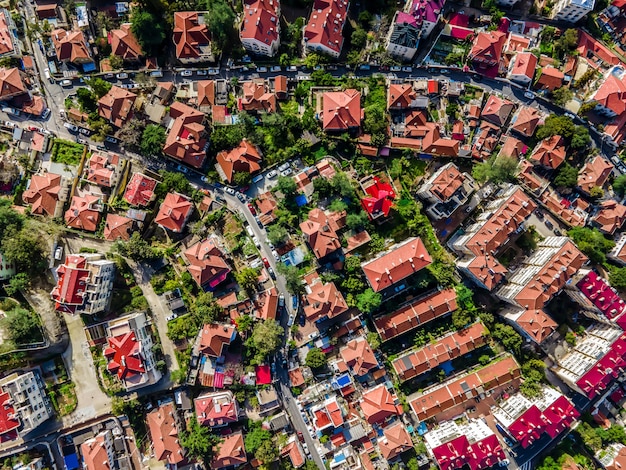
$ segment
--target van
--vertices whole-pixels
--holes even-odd
[[[44,74],[45,78],[49,81],[51,81],[51,76],[48,68],[44,69]]]
[[[60,84],[62,87],[71,87],[72,85],[72,81],[68,79],[65,79],[61,81]]]
[[[254,237],[254,233],[251,227],[249,226],[251,225],[246,225],[246,230],[250,237]]]

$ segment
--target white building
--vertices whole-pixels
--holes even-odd
[[[386,49],[389,54],[398,59],[405,62],[411,62],[417,51],[421,35],[421,27],[417,24],[417,20],[411,15],[401,11],[397,11],[393,20],[386,39]]]
[[[595,0],[559,0],[553,8],[553,19],[561,21],[565,21],[571,23],[575,23],[582,19],[589,13],[593,11]]]
[[[45,385],[38,374],[30,371],[22,374],[14,373],[0,380],[0,388],[3,392],[0,396],[0,402],[4,404],[0,409],[0,435],[12,431],[17,431],[20,435],[24,435],[32,431],[45,421],[53,416],[53,410],[45,391]]]
[[[244,9],[240,33],[240,39],[243,46],[246,50],[253,54],[271,57],[275,55],[280,45],[280,0],[244,0],[243,4]]]
[[[617,241],[614,248],[607,254],[607,257],[623,266],[626,265],[626,233],[623,233]]]
[[[343,29],[346,21],[349,4],[349,0],[315,0],[312,9],[308,22],[305,26],[303,32],[303,44],[306,51],[316,52],[328,55],[334,58],[338,58],[340,56],[344,40],[343,35]]]
[[[106,430],[87,440],[82,443],[80,448],[83,462],[83,468],[86,470],[107,470],[115,468],[115,455],[112,435],[110,431]]]

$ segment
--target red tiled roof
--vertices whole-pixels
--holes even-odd
[[[240,431],[235,433],[225,436],[223,440],[214,450],[214,454],[210,468],[216,470],[223,468],[245,464],[247,461],[247,457],[244,442],[243,433]]]
[[[205,127],[203,123],[205,115],[203,113],[180,102],[176,101],[170,106],[170,116],[174,122],[167,135],[163,151],[167,155],[196,168],[200,168],[203,164],[206,157],[206,152],[205,147],[207,143],[205,137]]]
[[[36,174],[32,176],[28,189],[24,191],[22,198],[25,203],[31,204],[31,214],[46,215],[54,217],[61,187],[61,176],[53,173],[46,173],[44,174]]]
[[[488,99],[481,113],[482,118],[500,127],[504,126],[514,107],[513,103],[505,99],[500,98],[495,95],[491,95]]]
[[[542,68],[541,73],[535,85],[537,88],[546,89],[552,91],[562,86],[564,77],[564,73],[552,66],[547,66]]]
[[[620,79],[613,74],[609,74],[593,96],[593,100],[605,108],[609,109],[619,116],[626,111],[626,79]]]
[[[201,329],[200,336],[199,351],[204,354],[214,357],[223,356],[224,348],[230,345],[232,339],[236,334],[236,327],[233,325],[207,324]]]
[[[173,41],[175,45],[177,59],[197,59],[204,55],[201,51],[201,46],[210,46],[210,34],[206,23],[199,23],[199,12],[184,11],[186,12],[175,12],[174,16]]]
[[[511,124],[511,129],[527,137],[531,137],[539,124],[541,119],[541,115],[537,109],[526,106],[522,106],[517,115],[515,122]]]
[[[327,92],[323,94],[323,129],[327,131],[344,131],[352,128],[356,128],[360,127],[363,113],[360,101],[361,97],[361,93],[354,89],[348,89],[343,91]]]
[[[355,375],[360,376],[366,375],[369,371],[379,366],[377,359],[368,342],[365,338],[362,337],[356,338],[348,342],[345,347],[340,350],[340,354],[348,367],[350,367]]]
[[[238,407],[233,395],[230,396],[230,401],[223,400],[215,401],[215,393],[208,392],[194,399],[194,406],[195,412],[198,422],[202,425],[211,427],[227,425],[238,421]],[[222,396],[227,395],[222,392],[217,392]]]
[[[499,64],[504,44],[506,40],[506,34],[499,31],[490,31],[488,32],[481,32],[477,34],[469,54],[469,59],[477,62],[489,64]]]
[[[388,461],[393,459],[406,451],[413,449],[413,443],[410,436],[407,431],[402,422],[397,422],[383,430],[384,439],[378,441],[381,454],[384,459]]]
[[[616,55],[600,42],[584,31],[579,30],[578,35],[578,41],[577,50],[580,56],[586,59],[598,58],[603,61],[608,65],[618,65],[621,61]]]
[[[302,385],[305,384],[305,381],[301,368],[297,367],[299,368],[293,369],[288,371],[288,374],[290,381],[292,387],[297,387]]]
[[[623,205],[613,200],[606,200],[601,203],[599,212],[596,215],[593,220],[597,224],[598,224],[601,231],[612,235],[617,230],[622,227],[626,219],[626,206]]]
[[[84,301],[84,291],[87,283],[90,277],[90,273],[86,266],[86,259],[79,255],[68,255],[64,263],[57,270],[58,280],[56,285],[51,294],[52,299],[55,301],[57,310],[62,306],[75,306],[82,305]]]
[[[566,156],[566,152],[564,144],[564,140],[560,135],[555,135],[542,140],[532,154],[530,158],[535,162],[552,169],[558,168],[564,161]]]
[[[277,97],[275,93],[266,90],[265,82],[262,79],[258,80],[246,81],[242,83],[243,95],[240,102],[242,110],[250,111],[254,110],[258,111],[273,112],[277,111]]]
[[[240,39],[254,39],[264,44],[269,45],[280,40],[279,36],[280,18],[278,17],[280,6],[279,0],[244,0],[243,5],[244,9],[240,35]]]
[[[298,468],[305,464],[305,459],[302,451],[297,441],[294,440],[286,445],[282,448],[280,453],[281,457],[289,456],[290,461],[294,468]]]
[[[199,108],[204,106],[211,107],[215,105],[215,80],[201,80],[197,82],[198,95],[197,98],[197,104]]]
[[[72,199],[70,207],[65,213],[64,219],[68,227],[94,232],[98,229],[98,225],[100,221],[101,215],[100,211],[95,206],[100,203],[100,197],[92,194],[87,194],[83,196],[75,195]]]
[[[554,214],[566,223],[572,226],[577,226],[581,227],[585,225],[586,221],[586,217],[573,209],[567,207],[562,202],[562,198],[559,197],[557,193],[551,190],[547,190],[542,194],[540,199],[543,204]]]
[[[309,245],[317,258],[323,258],[341,248],[341,243],[336,232],[345,226],[345,219],[346,215],[345,211],[338,213],[331,213],[327,214],[320,209],[315,208],[309,212],[308,219],[300,224],[300,228],[305,236]]]
[[[11,404],[11,396],[6,392],[2,392],[0,395],[0,435],[3,435],[9,432],[17,429],[20,425],[20,421],[16,417],[14,408]]]
[[[375,326],[383,341],[387,341],[411,330],[423,324],[456,310],[457,306],[456,299],[456,292],[453,288],[433,293],[418,299],[400,308],[394,312],[379,318],[374,321]]]
[[[21,78],[19,70],[16,68],[5,69],[7,68],[0,68],[0,99],[8,99],[12,97],[26,92],[26,88]],[[0,15],[1,18],[5,15]]]
[[[113,125],[120,128],[133,117],[133,108],[137,95],[125,89],[116,86],[112,86],[109,92],[98,100],[98,114]]]
[[[277,288],[273,287],[265,291],[258,293],[256,299],[254,300],[255,310],[255,317],[261,320],[276,319],[276,316],[279,298]]]
[[[193,210],[193,204],[187,197],[177,193],[168,193],[160,207],[159,211],[155,219],[155,223],[164,228],[172,231],[176,233],[181,233],[187,221]]]
[[[230,272],[230,268],[224,259],[224,255],[215,243],[214,238],[208,238],[198,242],[187,249],[184,253],[185,257],[190,264],[187,269],[197,283],[201,287],[207,285],[212,289],[225,280]]]
[[[344,298],[333,282],[325,284],[318,282],[309,287],[311,291],[305,297],[306,303],[304,307],[304,311],[306,318],[310,321],[317,321],[321,319],[333,318],[348,310],[348,307]]]
[[[523,76],[527,77],[532,80],[534,78],[536,66],[538,61],[536,56],[529,52],[521,52],[516,55],[514,61],[514,65],[511,71],[511,75],[519,76]]]
[[[228,181],[231,183],[236,172],[240,172],[252,174],[260,170],[261,155],[256,146],[244,139],[240,143],[240,145],[229,151],[222,151],[218,153],[216,159],[218,164],[222,169]]]
[[[466,267],[467,270],[489,290],[493,290],[504,278],[508,272],[506,268],[493,256],[489,255],[479,255],[474,257]]]
[[[608,353],[604,355],[601,359],[575,383],[589,399],[593,399],[597,395],[603,393],[610,385],[615,380],[619,377],[623,370],[626,370],[626,335],[621,335],[612,345]]]
[[[608,178],[614,169],[614,166],[607,160],[601,156],[597,156],[590,161],[586,162],[582,169],[580,170],[578,178],[578,185],[582,191],[589,194],[592,188],[597,186],[601,187],[605,184]]]
[[[157,184],[156,180],[155,180],[140,173],[134,173],[126,188],[124,195],[124,199],[130,204],[134,206],[145,206],[150,203],[154,196],[154,190]]]
[[[69,31],[59,28],[51,32],[51,38],[59,61],[82,62],[91,61],[89,51],[87,48],[86,41],[82,31]]]
[[[141,47],[134,36],[131,29],[131,23],[122,23],[119,29],[111,30],[109,33],[109,41],[111,45],[112,54],[122,58],[122,59],[132,61],[138,60],[143,54]]]
[[[462,187],[465,181],[465,176],[461,173],[456,165],[446,166],[445,171],[441,171],[437,177],[431,181],[431,186],[429,190],[432,194],[436,196],[440,201],[445,202],[449,200],[455,193],[458,189]]]
[[[389,391],[383,383],[363,393],[359,406],[369,424],[380,423],[390,416],[402,414],[402,408],[395,404],[395,397]]]
[[[370,261],[362,264],[363,271],[370,285],[374,291],[379,292],[401,281],[424,268],[430,264],[432,260],[421,239],[417,237],[406,240],[389,252]]]
[[[555,331],[558,325],[541,309],[531,310],[527,310],[516,320],[516,324],[530,336],[536,343],[540,344]]]
[[[89,159],[86,165],[85,172],[85,179],[100,186],[109,187],[113,186],[116,167],[119,161],[119,156],[111,154],[102,155],[98,153],[94,153]]]
[[[109,361],[107,368],[109,372],[116,374],[119,379],[123,381],[146,372],[142,357],[141,344],[136,338],[134,331],[130,331],[124,334],[107,338],[108,343],[104,351],[104,355]]]
[[[319,44],[337,53],[341,52],[342,46],[344,41],[342,31],[346,20],[349,2],[342,0],[314,0],[313,7],[307,24],[303,33],[305,42],[311,46]]]
[[[388,216],[396,196],[393,188],[389,183],[381,182],[379,178],[375,176],[373,179],[373,183],[365,188],[365,192],[369,195],[361,199],[361,204],[364,209],[371,217],[381,213],[386,217]]]
[[[412,102],[416,97],[416,95],[411,84],[395,84],[391,83],[389,87],[387,95],[387,101],[388,109],[404,109],[409,108]]]
[[[176,421],[173,414],[177,412],[174,402],[170,402],[163,405],[147,414],[147,421],[151,439],[153,446],[154,455],[157,460],[166,460],[171,465],[175,465],[182,462],[185,458],[184,451],[179,442],[178,431]]]
[[[86,470],[111,470],[113,463],[109,461],[109,457],[105,443],[105,434],[97,434],[94,438],[86,440],[82,443],[80,448],[83,459],[83,463]]]
[[[109,213],[106,218],[104,230],[104,238],[109,241],[114,241],[118,239],[129,240],[131,235],[131,231],[133,227],[134,221],[127,217]]]

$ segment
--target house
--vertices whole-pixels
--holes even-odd
[[[225,150],[218,153],[216,159],[218,165],[225,178],[229,183],[233,182],[237,173],[243,173],[251,175],[261,170],[260,162],[262,158],[260,152],[255,145],[244,139],[238,146],[228,151]]]
[[[60,28],[53,30],[50,34],[57,58],[61,62],[69,62],[79,64],[83,64],[92,61],[91,55],[82,31],[78,30],[72,31],[67,31]]]
[[[507,430],[508,434],[524,449],[528,448],[545,434],[549,435],[551,439],[556,439],[558,435],[569,429],[576,421],[580,414],[568,398],[555,389],[544,385],[539,396],[531,399],[524,397],[521,393],[517,393],[500,402],[492,411],[492,415],[500,426]]]
[[[340,351],[340,355],[344,362],[351,371],[353,375],[361,377],[366,375],[371,371],[378,368],[379,365],[375,355],[367,339],[363,337],[358,337],[348,342]]]
[[[61,175],[47,172],[42,174],[33,174],[27,188],[22,195],[22,200],[26,203],[31,205],[31,214],[44,215],[51,217],[56,217],[63,198],[62,181]]]
[[[279,100],[287,100],[289,95],[288,90],[288,80],[286,76],[282,75],[278,75],[274,77],[274,92]]]
[[[600,156],[596,156],[591,160],[586,162],[582,169],[580,171],[578,177],[578,186],[580,190],[589,195],[594,187],[602,188],[615,168],[609,161]]]
[[[334,58],[338,58],[340,56],[344,40],[343,35],[343,29],[346,21],[349,4],[348,0],[314,0],[312,9],[308,22],[305,26],[303,32],[303,41],[305,50],[329,55]]]
[[[227,348],[236,337],[237,333],[236,327],[233,325],[205,324],[199,334],[199,352],[205,355],[216,358],[222,356]]]
[[[414,16],[402,11],[396,11],[386,39],[386,50],[392,56],[404,62],[410,62],[416,54],[421,36],[421,29],[416,18]]]
[[[322,99],[323,104],[322,118],[324,131],[338,132],[359,130],[363,116],[363,111],[361,107],[361,93],[353,88],[342,91],[323,92]],[[344,0],[331,0],[333,2],[342,1]]]
[[[105,225],[103,235],[105,240],[112,241],[120,239],[127,241],[129,240],[133,231],[135,222],[133,219],[115,214],[109,213],[105,221]]]
[[[554,67],[550,66],[546,66],[541,69],[540,75],[535,84],[536,88],[545,90],[549,91],[553,91],[563,85],[564,73]]]
[[[110,430],[105,430],[86,440],[80,446],[80,450],[83,460],[83,467],[87,470],[108,470],[116,467],[116,458],[113,443],[112,434]]]
[[[271,288],[262,292],[258,293],[254,301],[255,308],[254,313],[255,318],[262,320],[272,319],[276,319],[276,317],[279,301],[279,295],[278,290],[274,287]]]
[[[157,383],[161,378],[161,373],[156,366],[156,360],[153,353],[153,344],[150,323],[145,313],[139,312],[107,322],[107,342],[102,353],[108,362],[107,368],[108,372],[116,376],[126,391],[133,391],[143,387]]]
[[[104,312],[108,309],[112,295],[112,289],[115,276],[115,262],[106,260],[102,254],[91,253],[78,255],[68,255],[64,263],[57,268],[58,281],[50,296],[55,303],[56,310],[74,313],[94,314]]]
[[[533,54],[529,52],[520,52],[515,55],[514,59],[510,63],[507,78],[512,81],[525,86],[529,85],[533,81],[538,61],[537,57]]]
[[[526,137],[532,137],[537,127],[542,122],[542,117],[540,113],[537,109],[527,106],[521,106],[512,119],[510,129]]]
[[[10,12],[5,8],[0,9],[0,58],[9,57],[20,57],[22,54],[16,25]]]
[[[622,234],[619,239],[617,239],[614,247],[607,255],[608,258],[617,263],[621,265],[626,265],[626,234]]]
[[[315,430],[320,432],[327,429],[340,428],[344,423],[344,411],[338,402],[337,396],[331,396],[331,397],[311,407],[309,411],[313,418],[313,425]]]
[[[473,63],[475,67],[479,69],[488,67],[491,68],[499,65],[504,45],[506,41],[506,34],[500,31],[478,32],[475,38],[468,56],[468,60]]]
[[[186,11],[174,13],[173,41],[175,45],[175,51],[176,57],[182,64],[195,64],[205,62],[214,62],[214,57],[212,53],[210,35],[207,24],[208,12],[200,12]]]
[[[300,224],[300,227],[310,248],[318,259],[323,259],[341,248],[341,243],[337,232],[345,226],[346,211],[327,213],[317,208],[309,212],[308,219]]]
[[[207,113],[211,111],[212,107],[216,105],[216,98],[215,94],[216,82],[213,80],[201,80],[196,82],[197,92],[198,93],[196,101],[197,106],[200,111]]]
[[[305,456],[300,444],[294,435],[289,442],[285,446],[281,448],[280,453],[281,458],[285,458],[288,456],[291,463],[294,468],[299,468],[305,464]]]
[[[150,437],[153,444],[153,453],[156,460],[161,461],[167,461],[168,466],[174,469],[185,460],[185,449],[179,444],[179,431],[183,425],[182,421],[179,416],[174,402],[170,401],[147,413],[147,421]]]
[[[224,258],[224,254],[217,245],[217,239],[212,236],[196,243],[184,251],[184,256],[189,264],[187,269],[199,287],[213,289],[225,280],[230,272],[230,268]]]
[[[271,113],[277,111],[277,97],[275,93],[271,91],[263,79],[254,79],[256,80],[246,81],[242,83],[243,96],[240,100],[240,108],[245,111],[261,111]]]
[[[131,29],[131,23],[122,23],[118,29],[111,30],[108,35],[108,41],[111,46],[112,54],[121,58],[125,61],[132,62],[138,62],[143,55],[143,52]]]
[[[524,159],[520,163],[518,170],[517,177],[521,185],[528,191],[537,195],[541,195],[549,185],[549,182],[545,179],[541,177],[535,172],[535,168],[529,161]]]
[[[65,212],[64,219],[68,227],[91,232],[96,232],[101,218],[101,213],[103,209],[100,196],[95,195],[88,193],[81,195],[78,193],[72,197],[70,208]]]
[[[383,429],[383,437],[378,439],[378,444],[382,457],[387,461],[392,461],[405,452],[413,449],[413,442],[403,423],[399,421]]]
[[[430,203],[426,210],[427,214],[437,221],[448,217],[461,206],[466,203],[476,187],[474,180],[468,173],[461,173],[456,165],[452,163],[447,163],[441,167],[434,173],[423,183],[418,192],[418,196],[423,200]]]
[[[160,207],[159,211],[155,219],[155,223],[163,228],[176,233],[181,233],[193,211],[193,203],[188,197],[178,193],[168,193]]]
[[[416,98],[416,94],[411,84],[398,84],[390,83],[387,94],[387,105],[389,111],[398,110],[404,110],[412,107]]]
[[[417,237],[408,239],[385,252],[374,259],[361,264],[362,269],[369,284],[375,292],[380,292],[385,290],[390,287],[396,286],[394,291],[399,292],[405,287],[406,284],[396,285],[415,273],[428,266],[432,260],[421,239]]]
[[[245,449],[243,433],[239,431],[225,436],[220,444],[216,447],[210,467],[212,469],[217,470],[225,468],[234,468],[247,463],[247,457]]]
[[[243,47],[250,53],[261,56],[273,57],[276,53],[280,45],[280,0],[245,0],[243,3],[244,11],[239,36]]]
[[[197,110],[180,102],[176,101],[170,106],[170,117],[173,121],[167,135],[163,150],[165,154],[177,160],[196,168],[202,167],[206,157],[206,151],[209,145],[205,137],[204,114]]]
[[[256,391],[256,397],[258,401],[259,405],[259,412],[262,416],[266,416],[270,414],[281,407],[281,402],[277,393],[274,387],[270,387],[266,389],[261,389]]]
[[[609,235],[613,235],[615,231],[621,228],[626,220],[626,206],[623,205],[613,200],[605,200],[600,205],[600,209],[592,220],[602,232]]]
[[[259,219],[264,226],[274,221],[276,218],[274,211],[278,208],[278,204],[273,194],[269,191],[258,195],[255,201],[258,215]]]
[[[457,309],[456,292],[453,288],[430,293],[413,300],[391,313],[373,320],[375,327],[383,342],[393,339],[418,327],[428,322],[446,315]]]
[[[404,382],[436,368],[447,361],[452,361],[481,347],[488,343],[487,330],[481,323],[476,323],[461,330],[450,333],[421,348],[400,356],[392,361],[392,366],[400,381]]]
[[[534,163],[548,169],[555,170],[565,161],[566,153],[564,139],[558,135],[554,135],[541,141],[530,156],[530,160]]]
[[[463,374],[450,381],[430,387],[415,395],[409,404],[414,413],[420,421],[424,421],[444,413],[448,416],[455,417],[454,413],[458,410],[458,414],[464,412],[470,403],[475,404],[474,399],[484,394],[490,395],[496,391],[504,390],[509,386],[519,384],[521,377],[521,371],[519,366],[512,356],[506,355],[505,357],[482,368],[475,372]]]
[[[626,466],[626,446],[620,443],[613,443],[606,446],[598,452],[596,453],[595,458],[605,470],[619,470]]]
[[[514,108],[514,104],[510,101],[499,97],[495,95],[490,95],[484,107],[481,112],[481,118],[503,129]]]
[[[3,405],[0,409],[0,436],[7,439],[14,439],[16,434],[23,436],[34,430],[54,415],[53,408],[46,394],[46,386],[39,374],[35,370],[21,373],[15,372],[0,379],[0,397]]]
[[[22,79],[18,68],[0,68],[0,101],[6,101],[27,91]]]
[[[334,318],[347,311],[348,307],[342,294],[337,288],[334,282],[324,284],[321,280],[305,287],[307,292],[303,298],[304,308],[304,314],[309,321],[316,322]]]
[[[552,16],[554,20],[568,22],[573,24],[578,22],[594,9],[595,0],[560,0],[552,7]]]
[[[117,183],[118,175],[118,167],[120,163],[119,155],[106,153],[107,154],[93,153],[87,162],[85,166],[83,178],[89,182],[105,188],[112,188]]]
[[[392,206],[396,196],[393,186],[389,183],[381,181],[379,177],[370,175],[360,181],[361,187],[367,196],[361,199],[361,205],[368,215],[368,218],[373,221],[375,220],[384,219],[388,217]]]
[[[480,470],[490,468],[496,468],[499,463],[508,460],[503,448],[494,432],[486,423],[481,420],[470,419],[466,422],[444,421],[424,435],[427,450],[437,463],[441,470],[454,470],[458,468],[467,468],[473,470]]]
[[[154,191],[157,184],[156,180],[140,173],[134,173],[126,188],[123,199],[133,206],[146,206],[155,199],[155,195]]]
[[[502,156],[512,158],[517,161],[522,160],[528,148],[523,142],[516,138],[510,135],[504,135],[503,138],[503,142],[499,152],[498,157]]]
[[[114,126],[120,128],[133,117],[133,108],[137,95],[126,89],[113,85],[108,93],[98,100],[98,115]]]
[[[403,414],[402,408],[396,396],[389,391],[384,383],[364,392],[361,399],[358,404],[366,420],[370,424],[381,423],[391,417]]]
[[[595,111],[609,118],[621,115],[626,112],[626,74],[619,74],[614,72],[608,74],[600,86],[591,97],[589,101],[596,103]]]
[[[231,391],[222,391],[206,392],[197,397],[194,401],[194,407],[197,420],[200,425],[207,426],[211,428],[218,428],[231,425],[239,420],[239,408],[238,403]]]

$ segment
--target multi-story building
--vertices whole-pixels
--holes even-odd
[[[80,446],[83,462],[83,466],[85,470],[109,470],[115,468],[116,463],[113,439],[111,431],[106,430],[89,439],[85,440]]]
[[[159,382],[162,373],[156,368],[156,361],[152,352],[153,342],[149,323],[145,313],[141,312],[107,322],[107,344],[103,352],[108,361],[107,371],[116,375],[127,391],[133,390]]]
[[[243,16],[240,33],[240,39],[243,46],[246,50],[254,54],[271,57],[275,55],[280,45],[280,0],[244,0],[243,4],[244,8]]]
[[[456,165],[452,163],[448,163],[437,170],[419,189],[418,196],[422,199],[430,203],[426,211],[433,219],[437,220],[448,217],[457,209],[462,205],[466,203],[476,187],[473,179],[468,173],[461,173]]]
[[[20,42],[18,38],[17,28],[14,22],[11,13],[6,9],[4,8],[0,10],[0,57],[20,57],[21,55]]]
[[[618,324],[622,329],[626,329],[626,302],[622,299],[614,288],[610,286],[606,280],[599,276],[596,272],[588,270],[580,270],[579,272],[566,287],[565,291],[581,308],[581,312],[586,316],[594,320],[612,325]]]
[[[338,58],[341,53],[344,40],[343,35],[343,29],[346,21],[349,4],[348,0],[315,0],[312,9],[308,23],[304,26],[303,37],[304,46],[306,51],[317,52],[328,55],[334,58]]]
[[[53,410],[45,391],[45,385],[37,373],[31,371],[22,374],[14,373],[0,380],[0,401],[3,405],[0,409],[0,435],[10,438],[16,434],[23,435],[27,434],[35,429],[44,422],[53,416]]]
[[[559,0],[554,6],[552,10],[553,14],[553,19],[571,23],[575,23],[584,18],[589,13],[593,11],[595,0]]]
[[[57,284],[51,293],[52,300],[55,300],[56,310],[71,313],[95,314],[105,312],[109,307],[112,294],[113,283],[115,276],[115,262],[106,260],[102,254],[82,254],[78,255],[68,255],[64,263],[57,270],[58,280]]]
[[[405,62],[410,62],[414,57],[417,51],[422,31],[416,18],[409,14],[398,10],[394,16],[386,41],[387,43],[386,49],[389,54]]]

